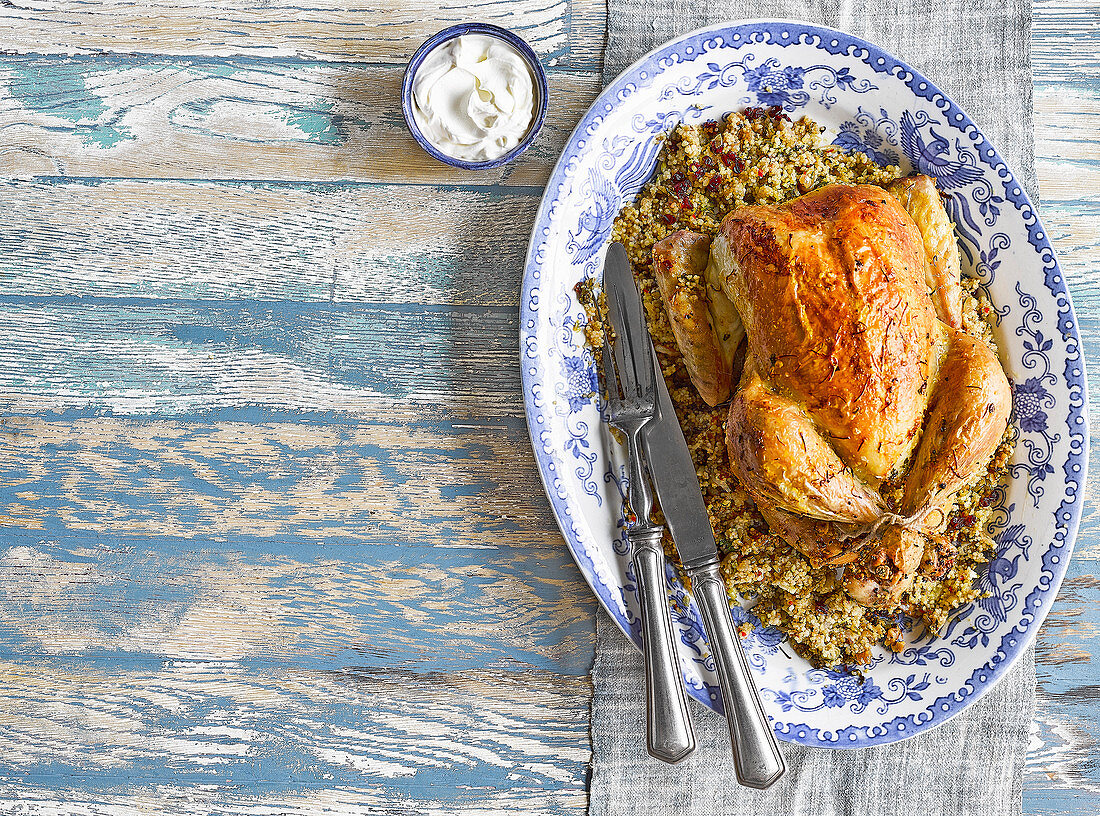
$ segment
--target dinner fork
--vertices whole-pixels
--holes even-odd
[[[676,652],[665,581],[665,558],[661,543],[664,528],[650,520],[653,498],[640,443],[640,432],[656,415],[655,367],[649,354],[640,359],[633,358],[629,343],[616,343],[613,349],[605,323],[602,369],[608,396],[609,423],[625,435],[628,447],[627,520],[627,538],[630,544],[641,609],[643,650],[647,695],[647,751],[656,759],[675,764],[691,754],[695,747],[695,738]],[[643,348],[650,347],[647,330]]]

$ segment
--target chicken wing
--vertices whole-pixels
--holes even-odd
[[[656,244],[653,250],[655,276],[665,304],[671,327],[692,382],[708,405],[715,406],[729,400],[734,352],[744,333],[740,320],[708,264],[711,237],[680,229]]]
[[[925,282],[940,320],[954,329],[962,329],[961,304],[961,272],[959,252],[953,226],[945,210],[934,180],[930,176],[921,175],[899,179],[887,188],[901,203],[918,227],[922,235],[926,260]]]

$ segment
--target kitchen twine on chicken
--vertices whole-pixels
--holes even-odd
[[[924,524],[932,513],[938,513],[943,517],[943,510],[933,505],[929,505],[912,514],[908,515],[901,515],[891,512],[884,512],[875,521],[857,528],[853,531],[842,534],[840,538],[849,539],[865,536],[873,538],[879,535],[886,526],[897,526],[916,533],[924,534],[928,532]]]
[[[693,704],[698,742],[697,752],[677,766],[668,766],[646,756],[642,658],[602,610],[597,617],[597,650],[593,670],[591,816],[770,816],[789,813],[798,816],[1010,816],[1021,813],[1022,773],[1034,705],[1035,673],[1031,649],[989,694],[939,727],[900,742],[867,748],[832,750],[781,743],[788,765],[787,774],[766,792],[736,786],[724,718]],[[973,117],[1037,201],[1035,187],[1030,52],[1031,0],[945,0],[932,4],[917,0],[652,0],[607,0],[608,28],[603,79],[605,84],[641,55],[672,38],[705,25],[751,19],[795,19],[842,29],[892,52],[929,77]],[[909,516],[886,513],[870,525],[874,533],[891,523],[913,530],[926,520],[921,511]]]

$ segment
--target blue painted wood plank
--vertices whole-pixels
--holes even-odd
[[[244,422],[133,420],[112,417],[8,418],[0,421],[0,529],[32,535],[86,530],[89,534],[218,538],[226,541],[267,535],[301,543],[364,544],[463,542],[488,546],[561,549],[561,543],[537,476],[523,420],[400,423],[363,420],[349,424],[326,416],[303,423],[289,414],[279,421],[267,416]]]
[[[120,659],[236,660],[247,670],[286,665],[328,671],[354,667],[382,670],[397,668],[422,674],[436,672],[546,671],[558,676],[585,677],[592,663],[594,604],[569,556],[562,548],[521,550],[435,541],[424,544],[357,545],[306,544],[278,537],[217,539],[131,536],[81,532],[32,534],[8,530],[1,532],[0,655],[4,660],[35,662],[40,655],[64,656],[74,667],[110,667]]]
[[[354,186],[191,182],[0,182],[0,194],[13,217],[0,232],[0,279],[6,296],[191,300],[414,303],[517,307],[520,274],[526,253],[528,235],[512,226],[532,221],[541,191],[518,188],[429,189],[411,186]]]
[[[587,758],[587,680],[536,672],[418,674],[400,669],[321,671],[289,667],[254,668],[231,661],[134,661],[94,667],[58,658],[18,664],[0,660],[0,744],[4,752],[1,796],[31,801],[53,798],[66,808],[89,803],[92,812],[114,812],[124,800],[132,808],[147,797],[156,811],[172,802],[172,812],[296,812],[329,801],[333,812],[409,813],[478,812],[498,800],[499,813],[517,808],[544,813],[583,813]]]

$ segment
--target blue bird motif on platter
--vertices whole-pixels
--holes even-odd
[[[991,615],[997,623],[1006,622],[1008,611],[1016,604],[1016,598],[1006,586],[1008,582],[1015,577],[1018,571],[1018,562],[1023,553],[1018,551],[1012,559],[1007,558],[1004,553],[1006,548],[1002,548],[1000,552],[989,564],[988,572],[980,577],[978,583],[979,589],[988,593],[987,597],[980,598],[977,603],[979,607]],[[1006,535],[1015,543],[1015,538],[1019,536],[1023,529],[1023,525],[1014,525],[1006,531]]]
[[[611,230],[611,226],[620,204],[620,198],[618,190],[594,168],[590,168],[587,183],[582,187],[582,193],[592,204],[579,215],[576,230],[569,233],[570,239],[567,246],[568,250],[575,253],[578,261],[583,262],[595,256],[602,246]]]
[[[969,154],[960,153],[960,159],[949,159],[950,143],[929,126],[928,131],[932,138],[927,142],[918,128],[918,123],[910,112],[906,110],[900,118],[901,141],[904,153],[909,157],[918,172],[935,178],[941,189],[961,187],[983,178],[983,173],[981,169],[965,159]]]

